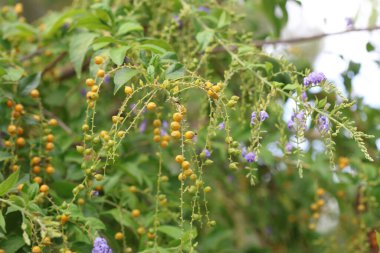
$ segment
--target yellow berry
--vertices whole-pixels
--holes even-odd
[[[177,122],[181,122],[183,118],[183,115],[180,113],[174,113],[173,116],[173,120]]]
[[[322,196],[325,192],[323,188],[318,188],[316,193],[317,193],[318,196]]]
[[[69,220],[69,216],[68,216],[65,214],[63,214],[60,219],[61,224],[63,225]]]
[[[50,165],[45,168],[46,173],[50,175],[54,173],[55,170],[53,166]]]
[[[17,137],[16,144],[18,147],[24,147],[26,143],[24,138],[20,137],[18,139]]]
[[[181,133],[180,132],[176,130],[177,131],[172,131],[171,134],[172,137],[176,139],[180,139],[181,137]]]
[[[160,145],[162,148],[166,148],[168,146],[168,142],[164,140],[162,141],[161,141]]]
[[[141,212],[140,214],[140,210],[136,209],[133,209],[131,213],[132,217],[136,218],[140,216]]]
[[[187,161],[183,161],[181,164],[182,169],[185,170],[189,169],[190,167],[190,163]]]
[[[178,163],[182,163],[185,159],[182,155],[178,155],[175,157],[175,161]]]
[[[103,78],[105,75],[105,71],[102,69],[100,69],[98,70],[96,76],[97,74],[97,77]]]
[[[32,253],[41,253],[41,248],[38,246],[34,246],[32,249]]]
[[[129,86],[125,86],[124,91],[126,95],[131,95],[133,92],[133,88]]]
[[[122,240],[124,236],[123,233],[119,232],[117,232],[114,237],[115,237],[116,240]]]
[[[181,127],[180,123],[176,121],[171,122],[171,126],[170,124],[171,130],[179,130]]]
[[[30,96],[33,98],[38,98],[39,96],[39,91],[37,89],[33,89],[30,93]]]
[[[31,161],[32,165],[35,165],[40,163],[41,162],[41,158],[39,157],[33,157]]]
[[[155,110],[157,106],[156,105],[154,102],[150,102],[147,104],[147,108],[150,112],[151,111]]]
[[[154,135],[153,140],[153,141],[157,143],[161,141],[161,139],[160,135]]]
[[[44,184],[45,185],[41,185],[40,188],[40,192],[47,193],[49,190],[49,186],[48,186]]]
[[[103,57],[100,56],[96,56],[94,59],[94,63],[97,65],[99,65],[103,63]]]
[[[153,126],[156,127],[156,128],[161,126],[161,120],[157,119],[156,118],[153,122]]]
[[[14,7],[14,9],[15,13],[19,15],[22,14],[23,10],[23,6],[22,3],[17,3]]]
[[[17,128],[15,125],[9,125],[7,129],[8,133],[11,135],[12,135],[16,134]]]
[[[33,181],[38,184],[41,184],[42,182],[42,178],[37,176],[37,177],[34,178]]]
[[[58,121],[57,120],[53,118],[54,119],[50,119],[49,121],[49,125],[52,126],[57,126],[58,125]]]
[[[205,194],[206,193],[210,192],[212,188],[210,186],[206,186],[204,189]]]
[[[19,104],[16,104],[15,109],[15,111],[21,113],[22,112],[24,108],[23,105]]]
[[[317,201],[317,205],[320,207],[324,206],[325,205],[325,201],[322,199],[321,199]]]
[[[95,80],[90,78],[88,79],[86,79],[86,85],[89,87],[91,87],[95,85]]]
[[[181,181],[186,180],[186,175],[185,175],[182,173],[181,172],[178,176],[178,180]]]
[[[184,135],[186,139],[193,139],[193,138],[195,135],[196,134],[192,131],[188,131],[184,133],[186,134]]]

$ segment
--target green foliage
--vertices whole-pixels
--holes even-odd
[[[36,246],[44,252],[91,252],[95,238],[103,237],[114,252],[364,252],[376,245],[378,206],[380,194],[378,187],[378,153],[371,138],[379,135],[377,111],[351,100],[351,78],[360,71],[360,64],[351,62],[347,71],[343,73],[348,99],[327,78],[306,86],[303,81],[311,76],[308,69],[298,70],[291,62],[268,55],[252,44],[242,13],[251,3],[241,6],[232,1],[134,1],[75,1],[72,6],[59,12],[52,12],[30,24],[23,19],[20,5],[4,7],[1,16],[0,103],[2,147],[0,159],[2,181],[0,185],[0,248],[8,252],[29,252]],[[260,9],[272,24],[275,37],[279,35],[287,20],[286,1],[260,1]],[[291,120],[284,120],[285,105],[291,101],[296,105]],[[326,223],[338,223],[329,230]],[[281,10],[282,16],[275,15],[276,10]]]

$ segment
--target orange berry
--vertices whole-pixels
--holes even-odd
[[[208,90],[207,92],[210,97],[214,99],[218,99],[219,97],[216,92],[215,92],[212,90]]]
[[[16,145],[20,147],[24,147],[26,143],[24,138],[20,137],[18,139],[17,137],[16,144]]]
[[[180,139],[181,137],[181,133],[180,132],[176,130],[177,131],[172,131],[171,134],[172,137],[176,139]]]
[[[32,253],[41,253],[41,248],[38,246],[34,246],[32,249]]]
[[[45,184],[44,184],[40,186],[40,192],[47,193],[49,190],[49,186],[48,186]]]
[[[171,122],[171,126],[170,124],[171,130],[179,130],[181,127],[180,123],[176,121]]]
[[[53,166],[50,165],[45,168],[45,172],[50,175],[54,173],[55,170]]]
[[[175,161],[178,163],[180,163],[184,162],[185,159],[183,155],[178,155],[175,157]]]
[[[99,90],[99,86],[97,85],[95,85],[91,87],[91,91],[95,93],[97,93]]]
[[[318,188],[316,192],[318,196],[322,196],[325,192],[326,191],[322,188]]]
[[[45,149],[48,151],[50,151],[54,149],[54,144],[50,142],[48,142],[47,144],[46,142]]]
[[[191,176],[193,173],[194,172],[190,169],[188,169],[184,171],[185,176]]]
[[[157,119],[156,118],[153,122],[153,126],[157,128],[161,126],[161,120]]]
[[[48,135],[47,136],[47,141],[49,142],[53,142],[54,138],[54,135],[50,134]]]
[[[155,234],[153,233],[149,233],[147,235],[149,240],[150,239],[154,239],[155,238]]]
[[[17,128],[15,125],[9,125],[7,129],[8,133],[11,135],[12,135],[16,134]]]
[[[147,108],[150,112],[151,111],[155,110],[157,106],[156,105],[154,102],[150,102],[147,104]]]
[[[100,69],[98,70],[96,76],[97,74],[97,77],[103,78],[105,75],[105,71],[102,69]]]
[[[183,115],[180,113],[174,113],[173,116],[173,120],[177,122],[181,122],[183,118]]]
[[[37,157],[33,157],[31,161],[32,165],[35,165],[40,163],[41,162],[41,158],[36,156]]]
[[[35,167],[34,165],[32,169],[33,173],[38,174],[41,172],[41,167],[37,165]]]
[[[22,112],[24,108],[22,104],[16,104],[15,109],[15,111],[21,113]]]
[[[168,146],[168,142],[164,140],[162,141],[161,141],[160,145],[162,148],[166,148]]]
[[[20,127],[18,127],[17,130],[17,134],[19,135],[23,135],[24,131],[24,129]]]
[[[88,79],[86,79],[86,84],[89,88],[90,87],[94,86],[95,82],[95,80],[90,78]]]
[[[68,216],[64,214],[63,214],[60,219],[61,224],[64,225],[68,220],[69,222],[69,216]]]
[[[153,132],[155,135],[160,135],[161,133],[161,132],[160,128],[155,128]]]
[[[319,199],[317,202],[317,204],[320,208],[321,207],[325,205],[325,201],[323,199]]]
[[[342,169],[348,166],[349,164],[349,159],[346,157],[339,157],[338,161],[338,165],[340,169]]]
[[[82,205],[81,206],[85,204],[85,200],[83,198],[79,198],[77,201],[78,205]]]
[[[182,173],[181,172],[178,176],[178,180],[181,181],[186,180],[186,175],[185,175]]]
[[[187,131],[184,136],[185,136],[186,139],[193,139],[193,138],[195,135],[196,134],[192,131]]]
[[[218,92],[221,90],[220,86],[216,85],[215,85],[211,87],[212,90],[217,93]]]
[[[124,91],[126,95],[131,95],[133,92],[133,88],[129,86],[125,86]]]
[[[13,165],[12,167],[12,171],[15,172],[19,170],[20,166],[16,165]]]
[[[53,127],[58,125],[58,121],[57,120],[53,118],[54,119],[50,119],[48,123],[49,123],[50,126],[54,126]]]
[[[157,143],[161,141],[161,139],[160,135],[154,135],[153,140],[153,141]]]
[[[170,140],[170,136],[166,134],[162,137],[163,140],[168,142]]]
[[[33,89],[30,93],[30,96],[33,98],[38,98],[39,96],[39,91],[37,89]]]
[[[187,161],[183,161],[181,164],[182,169],[185,170],[189,169],[190,167],[190,163]]]
[[[96,56],[94,59],[94,63],[97,65],[99,65],[103,63],[103,57],[100,56]]]
[[[35,183],[40,184],[42,183],[42,178],[40,177],[35,177],[33,180]]]
[[[314,203],[315,204],[311,204],[310,208],[312,209],[310,210],[316,211],[318,209],[318,205]]]
[[[141,212],[140,214],[140,210],[136,209],[133,209],[131,213],[132,217],[136,218],[140,216]]]
[[[123,233],[119,232],[117,232],[114,237],[116,240],[122,240],[124,236]]]
[[[9,108],[13,107],[13,101],[9,99],[8,99],[6,103],[7,107]]]

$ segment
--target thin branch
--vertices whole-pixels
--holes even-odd
[[[42,74],[43,75],[47,72],[55,67],[57,63],[58,64],[67,54],[67,52],[63,52],[59,55],[50,63],[43,69]]]
[[[380,26],[373,26],[375,27],[359,28],[354,28],[342,31],[330,33],[324,33],[311,36],[307,37],[302,37],[286,39],[270,40],[254,40],[253,43],[256,46],[270,45],[283,44],[289,44],[306,42],[314,40],[318,40],[329,36],[333,36],[338,35],[354,32],[369,32],[377,30],[380,30]]]

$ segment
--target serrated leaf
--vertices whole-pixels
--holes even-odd
[[[80,77],[83,63],[85,56],[89,48],[93,41],[98,35],[93,33],[81,33],[76,35],[71,38],[69,48],[69,52],[70,60],[73,64],[78,77]]]
[[[34,89],[38,87],[41,81],[41,72],[37,72],[39,73],[35,73],[24,78],[19,81],[18,89],[21,94],[23,95],[27,95]]]
[[[165,226],[160,226],[156,229],[159,231],[175,239],[180,239],[182,235],[182,232],[180,228],[173,226],[163,225]]]
[[[16,183],[19,177],[19,170],[17,170],[17,171],[13,173],[7,178],[2,182],[0,184],[0,196],[2,196],[8,192]]]
[[[207,30],[200,32],[196,35],[196,39],[197,41],[200,45],[201,50],[205,50],[208,45],[209,45],[212,40],[214,35],[214,31],[210,30]]]
[[[115,87],[114,88],[114,94],[116,94],[118,90],[132,78],[139,73],[138,70],[128,68],[124,67],[126,68],[122,68],[117,71],[116,72],[114,78]]]
[[[125,23],[120,26],[116,35],[122,35],[135,31],[143,31],[143,27],[138,23],[134,22],[129,22]]]
[[[166,71],[165,74],[165,78],[168,79],[177,79],[183,77],[185,73],[185,69],[183,65],[179,63],[175,63],[170,66],[169,67]]]
[[[126,54],[127,50],[130,49],[130,46],[121,46],[123,47],[116,48],[112,48],[110,51],[110,57],[113,62],[118,66],[122,65],[124,61]]]

